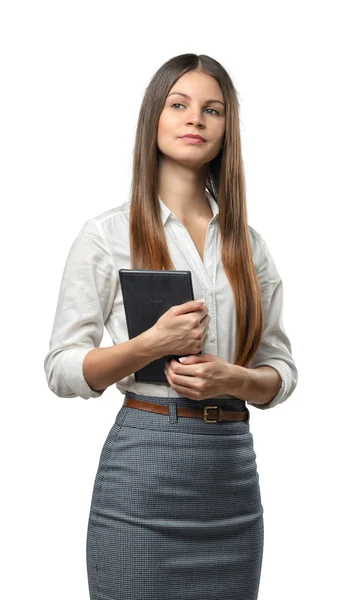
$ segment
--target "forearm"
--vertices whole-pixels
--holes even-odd
[[[281,385],[281,378],[278,372],[272,367],[266,365],[256,368],[250,369],[236,365],[232,365],[235,367],[236,375],[231,394],[236,397],[243,400],[257,404],[265,404],[272,400],[279,390]]]
[[[118,381],[150,363],[154,360],[160,357],[154,335],[152,330],[150,329],[136,337],[124,342],[105,348],[95,348],[89,351],[84,360],[83,365],[83,373],[86,380],[91,389],[98,391],[104,390]]]

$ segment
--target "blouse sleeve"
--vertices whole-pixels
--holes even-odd
[[[117,283],[116,272],[111,254],[103,233],[98,229],[98,225],[93,220],[89,220],[83,226],[73,242],[67,257],[61,282],[52,332],[49,344],[49,351],[44,360],[44,368],[49,388],[58,396],[68,398],[79,396],[84,399],[100,397],[104,391],[95,391],[90,388],[83,375],[83,362],[86,355],[91,349],[100,346],[104,331],[104,325],[112,309]]]
[[[259,265],[257,269],[258,278],[260,283],[265,324],[262,339],[255,355],[247,368],[255,368],[264,365],[273,367],[279,374],[281,378],[281,384],[278,392],[267,404],[257,404],[249,402],[254,407],[265,410],[280,404],[289,398],[295,389],[298,381],[298,372],[292,354],[291,344],[284,327],[283,318],[283,284],[273,259],[265,241],[259,233],[254,230],[259,239]]]

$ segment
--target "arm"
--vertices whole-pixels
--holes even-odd
[[[246,368],[236,365],[237,383],[236,390],[233,394],[259,409],[269,409],[283,402],[290,397],[296,387],[298,379],[298,373],[292,354],[291,344],[284,327],[283,320],[283,283],[267,245],[261,235],[254,231],[259,243],[259,255],[257,273],[261,290],[264,318],[264,330],[261,342],[255,355]]]
[[[252,369],[245,368],[237,365],[233,365],[236,371],[235,384],[232,394],[237,398],[244,400],[249,404],[261,405],[269,403],[279,392],[283,383],[278,371],[269,366],[263,366]]]
[[[49,350],[44,360],[44,368],[48,386],[57,396],[66,398],[81,397],[85,399],[99,396],[104,392],[91,389],[83,376],[83,361],[87,354],[94,348],[99,348],[104,332],[104,324],[112,309],[117,283],[116,271],[109,248],[105,240],[104,233],[94,221],[90,220],[85,223],[75,238],[69,250],[62,276],[52,332],[49,343]]]
[[[117,287],[118,277],[112,255],[105,240],[104,231],[100,231],[99,226],[95,221],[89,220],[84,225],[76,237],[69,251],[62,278],[49,350],[44,361],[44,367],[49,388],[58,396],[68,398],[79,397],[86,399],[100,397],[106,388],[165,354],[165,348],[162,348],[153,328],[128,341],[105,348],[99,348],[104,332],[104,325],[112,309]]]
[[[92,390],[102,393],[106,388],[160,357],[156,348],[155,340],[151,328],[138,336],[129,340],[107,348],[98,348],[92,349],[86,354],[83,364],[83,372],[85,379]]]
[[[84,378],[82,367],[86,354],[100,345],[104,331],[104,324],[112,309],[113,301],[116,292],[117,280],[116,273],[112,257],[104,237],[104,233],[99,230],[98,225],[91,220],[85,223],[75,238],[70,248],[66,261],[60,286],[53,327],[49,344],[49,350],[44,360],[44,368],[49,388],[59,397],[71,398],[79,396],[85,399],[100,396],[104,391],[92,390]]]

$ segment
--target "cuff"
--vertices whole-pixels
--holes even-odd
[[[105,390],[99,391],[92,390],[84,378],[83,367],[84,358],[89,351],[93,349],[92,347],[82,347],[78,348],[72,348],[63,353],[62,360],[62,371],[64,380],[71,390],[78,396],[84,399],[95,398],[100,397]]]
[[[271,359],[266,362],[262,362],[254,365],[254,369],[261,366],[269,366],[274,368],[279,374],[281,378],[281,385],[279,390],[275,396],[267,403],[263,404],[258,404],[251,402],[247,403],[251,405],[262,410],[266,410],[284,402],[290,395],[290,386],[287,386],[286,383],[292,375],[290,372],[290,367],[286,364],[276,359]]]

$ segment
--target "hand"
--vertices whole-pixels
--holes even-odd
[[[183,363],[172,359],[167,365],[166,377],[170,386],[179,394],[190,399],[197,400],[201,400],[217,396],[221,394],[226,394],[233,395],[235,390],[241,383],[238,381],[239,373],[237,365],[234,365],[215,355],[209,354],[203,354],[201,355],[189,355]]]
[[[153,346],[159,358],[168,355],[197,354],[203,348],[207,335],[210,319],[208,312],[208,307],[204,304],[200,305],[198,302],[193,300],[179,305],[173,306],[161,316],[150,330],[153,336]]]

